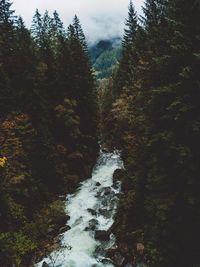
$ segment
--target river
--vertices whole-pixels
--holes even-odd
[[[45,261],[49,267],[109,267],[114,266],[109,259],[105,259],[105,250],[114,245],[115,241],[114,235],[110,233],[106,235],[113,224],[118,202],[118,195],[120,192],[120,183],[113,184],[113,174],[116,169],[124,168],[118,152],[112,153],[107,153],[101,152],[93,171],[91,178],[81,183],[79,189],[73,194],[67,196],[66,201],[66,213],[70,216],[70,220],[66,223],[72,228],[60,236],[61,245],[59,249],[55,251],[47,258],[34,266],[41,267]]]

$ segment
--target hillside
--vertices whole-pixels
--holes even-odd
[[[107,40],[102,40],[100,41],[96,44],[91,47],[89,51],[91,57],[91,61],[97,77],[99,79],[108,78],[112,73],[114,69],[118,63],[121,57],[121,42],[120,38],[113,38],[115,39]]]

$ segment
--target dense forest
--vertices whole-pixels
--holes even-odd
[[[133,3],[130,4],[123,41],[122,59],[116,74],[110,79],[109,84],[102,95],[102,121],[103,139],[107,147],[121,149],[126,170],[115,172],[115,179],[121,179],[123,195],[113,229],[117,237],[118,246],[126,254],[135,249],[138,243],[145,247],[146,266],[161,267],[190,267],[199,266],[200,244],[200,197],[199,193],[200,183],[200,151],[199,147],[200,133],[200,2],[195,0],[146,0],[143,9],[144,16],[137,17]]]
[[[62,196],[74,190],[81,180],[89,176],[98,152],[97,133],[97,113],[96,88],[95,82],[88,57],[88,50],[84,35],[77,15],[66,31],[56,11],[51,18],[47,12],[42,16],[37,9],[34,16],[31,31],[25,27],[22,18],[15,16],[10,0],[0,0],[0,7],[0,266],[4,267],[19,266],[29,266],[33,256],[38,251],[45,251],[45,240],[54,239],[58,229],[65,224],[66,218]]]
[[[92,45],[89,50],[89,52],[94,71],[95,71],[95,75],[98,80],[106,79],[110,77],[117,67],[119,62],[121,58],[121,39],[117,37],[109,40],[101,40],[96,44]]]
[[[107,159],[112,161],[113,151],[120,151],[125,168],[114,171],[114,182],[121,180],[121,193],[117,194],[119,204],[111,230],[116,238],[116,244],[107,253],[110,260],[117,255],[122,257],[126,263],[132,260],[132,265],[119,264],[120,267],[198,267],[200,263],[200,193],[200,59],[200,0],[144,0],[143,16],[137,16],[132,0],[129,5],[122,44],[115,46],[113,40],[102,40],[89,50],[79,19],[76,15],[66,30],[56,10],[51,17],[47,11],[43,14],[36,10],[30,30],[26,28],[22,18],[16,16],[10,0],[0,0],[0,267],[27,267],[40,260],[58,246],[55,240],[61,231],[67,231],[66,224],[68,217],[65,210],[66,195],[72,193],[82,181],[90,176],[99,151],[99,140]],[[112,191],[109,187],[105,188],[106,197],[112,197]],[[106,240],[110,238],[103,230],[97,233]],[[95,216],[95,210],[90,209],[89,213]],[[94,188],[100,187],[101,183],[96,183]],[[93,220],[93,229],[98,221]],[[100,191],[98,198],[105,192]]]

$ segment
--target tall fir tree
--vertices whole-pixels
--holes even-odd
[[[131,83],[134,78],[133,76],[134,68],[137,64],[137,58],[135,46],[136,46],[136,38],[138,26],[138,21],[137,14],[134,8],[133,3],[131,0],[128,9],[128,18],[126,19],[125,26],[125,30],[124,36],[122,42],[122,57],[118,70],[116,74],[115,84],[114,87],[116,91],[115,94],[117,97],[122,92],[124,87],[128,87]],[[135,65],[133,63],[134,61]]]
[[[12,63],[12,57],[14,50],[14,23],[15,21],[14,12],[11,8],[12,4],[9,0],[1,0],[0,3],[0,60],[1,70],[0,75],[1,85],[0,89],[1,95],[3,99],[2,104],[3,102],[3,106],[1,110],[1,114],[2,116],[6,110],[6,112],[10,109],[12,109],[13,93],[12,89],[11,91],[10,81],[12,74],[10,76],[9,73],[14,71],[14,67]]]

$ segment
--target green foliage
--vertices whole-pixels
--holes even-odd
[[[13,263],[18,267],[22,266],[22,261],[25,255],[29,252],[33,251],[36,247],[36,246],[31,239],[22,232],[8,232],[6,233],[1,233],[0,236],[0,244],[1,252],[0,261],[5,265],[10,265]]]
[[[101,79],[110,77],[119,61],[119,60],[121,57],[121,48],[114,48],[111,50],[107,50],[101,53],[101,54],[96,60],[93,66],[95,70],[97,77],[97,78]]]
[[[121,58],[121,46],[119,43],[120,39],[116,38],[109,40],[102,40],[100,41],[89,49],[89,52],[95,73],[98,79],[100,79],[109,78],[113,73]]]

